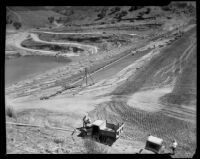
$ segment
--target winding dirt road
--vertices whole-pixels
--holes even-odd
[[[56,51],[48,51],[37,49],[32,49],[24,47],[20,44],[25,40],[26,40],[29,35],[31,36],[31,37],[34,41],[43,43],[48,44],[65,45],[73,45],[80,48],[84,47],[92,51],[90,52],[93,54],[94,54],[98,52],[98,47],[90,45],[86,45],[77,43],[63,42],[50,42],[39,39],[38,34],[29,32],[18,32],[20,33],[12,34],[7,36],[6,43],[19,49],[36,53],[37,54],[48,55],[53,56],[57,55],[58,52]],[[67,53],[66,56],[78,56],[77,54],[73,53]],[[49,32],[52,34],[59,34],[61,33]],[[66,33],[69,34],[71,33]],[[74,34],[73,32],[72,34]]]
[[[98,47],[90,45],[81,44],[77,43],[65,42],[52,42],[46,41],[39,39],[39,38],[38,34],[31,33],[30,35],[33,39],[34,41],[48,44],[52,44],[63,45],[74,45],[81,48],[82,47],[88,47],[86,48],[91,49],[93,55],[94,54],[98,52]],[[53,33],[53,34],[57,34],[58,33]],[[52,34],[52,32],[50,33]]]

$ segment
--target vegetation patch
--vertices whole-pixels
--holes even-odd
[[[106,147],[103,145],[97,144],[94,140],[90,139],[85,139],[84,141],[84,145],[87,151],[86,152],[86,153],[91,154],[103,154],[107,153]]]
[[[105,50],[109,49],[114,48],[120,44],[123,46],[128,44],[132,42],[131,41],[132,36],[124,35],[123,34],[119,35],[107,34],[101,35],[97,34],[87,35],[64,35],[56,34],[58,35],[52,34],[39,33],[39,38],[45,41],[54,41],[71,42],[75,42],[85,44],[93,45],[98,47],[99,49],[104,51]]]
[[[16,118],[17,117],[17,113],[15,109],[14,110],[13,106],[9,105],[7,105],[5,111],[7,116],[11,118]]]

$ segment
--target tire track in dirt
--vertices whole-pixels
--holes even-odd
[[[179,149],[188,149],[192,152],[194,152],[195,148],[195,143],[191,142],[191,137],[188,131],[193,131],[193,133],[196,129],[194,125],[189,122],[184,121],[179,119],[176,119],[173,117],[166,116],[163,112],[155,113],[151,113],[129,107],[126,103],[122,102],[112,102],[114,101],[106,103],[100,105],[95,109],[97,110],[93,110],[89,115],[95,119],[102,119],[107,120],[114,123],[121,122],[125,122],[124,132],[123,134],[123,138],[131,137],[134,143],[134,140],[143,142],[145,143],[146,138],[149,133],[156,136],[163,138],[167,145],[171,144],[172,138],[176,138],[179,144]],[[107,109],[111,109],[115,111],[119,116],[114,116],[112,112],[112,114],[106,114],[105,116],[105,111],[109,110]]]

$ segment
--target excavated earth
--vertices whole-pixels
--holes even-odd
[[[105,153],[136,153],[145,146],[145,142],[148,134],[160,137],[164,139],[167,149],[170,150],[169,146],[174,138],[178,141],[177,154],[173,157],[191,157],[194,153],[196,149],[196,25],[186,30],[189,26],[185,28],[185,33],[180,37],[176,34],[172,32],[156,37],[152,41],[150,36],[144,39],[141,37],[133,35],[116,35],[109,39],[109,35],[96,36],[98,44],[90,43],[92,36],[87,35],[75,36],[71,40],[69,35],[63,35],[40,33],[35,41],[32,35],[32,42],[36,45],[45,45],[41,41],[45,42],[52,47],[54,42],[63,43],[75,43],[82,42],[81,45],[92,45],[100,48],[99,52],[92,51],[90,55],[81,55],[76,57],[72,57],[73,62],[64,67],[57,69],[53,69],[28,80],[19,82],[6,88],[6,104],[11,105],[17,110],[17,118],[12,118],[6,117],[6,121],[24,123],[43,126],[43,128],[39,127],[27,127],[6,124],[7,140],[7,153],[87,153],[91,150],[87,146],[87,141],[78,136],[78,131],[72,135],[73,130],[82,126],[82,118],[86,113],[90,116],[92,120],[101,119],[114,123],[123,122],[125,123],[124,131],[121,136],[111,147],[106,145],[95,142]],[[26,53],[35,54],[29,44],[25,49],[21,44],[31,33],[19,33],[14,35],[15,39],[10,36],[7,45],[12,46],[14,42],[16,47],[21,54],[21,49]],[[85,86],[82,80],[84,72],[84,67],[88,67],[92,78],[96,82],[92,85],[92,80],[88,77],[89,86]],[[56,55],[55,51],[47,52],[40,50],[36,54],[45,55],[43,54]],[[49,128],[49,126],[64,128],[70,131],[57,131]],[[120,39],[126,39],[126,43],[120,43],[112,44]],[[105,44],[107,51],[103,49],[102,41]],[[46,100],[41,100],[41,97],[47,97]],[[108,47],[109,43],[112,47]],[[89,46],[85,46],[87,50]],[[123,56],[120,60],[116,60]]]

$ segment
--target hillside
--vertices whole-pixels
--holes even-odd
[[[165,150],[173,157],[192,157],[196,149],[196,133],[197,69],[197,49],[196,2],[172,2],[166,6],[36,6],[11,6],[7,7],[6,58],[12,65],[13,72],[17,74],[18,65],[20,65],[20,74],[24,79],[8,84],[5,89],[6,109],[6,127],[7,153],[37,153],[46,154],[53,153],[57,154],[76,153],[136,153],[145,148],[146,141],[149,134],[164,139]],[[124,130],[116,141],[111,145],[83,136],[81,129],[83,125],[82,120],[87,113],[92,122],[99,120],[105,120],[112,124],[124,123]],[[178,144],[175,155],[170,154],[171,150],[170,145],[175,138]],[[48,69],[44,69],[40,64],[52,62],[56,65],[50,65]],[[63,59],[63,65],[56,67],[58,60]],[[37,58],[39,69],[35,65],[33,56]],[[26,78],[26,71],[31,75]],[[51,57],[51,61],[47,61],[47,57]]]
[[[74,6],[68,7],[64,6],[48,7],[27,7],[29,6],[23,7],[10,7],[12,6],[7,7],[7,17],[13,21],[21,22],[23,27],[27,28],[43,27],[47,27],[52,26],[48,19],[50,17],[54,17],[54,21],[58,24],[63,24],[66,26],[76,25],[85,26],[89,26],[109,24],[117,24],[121,23],[135,25],[145,23],[157,24],[158,23],[166,25],[169,22],[175,25],[191,20],[196,20],[192,17],[196,14],[195,5],[194,3],[190,3],[186,6],[176,5],[180,3],[172,3],[167,6],[161,6],[163,7],[155,6],[83,6],[85,7]]]
[[[47,8],[47,9],[44,7],[7,7],[7,19],[10,19],[6,21],[12,21],[12,25],[14,22],[18,22],[22,24],[22,28],[26,29],[28,28],[32,28],[47,27],[56,25],[52,23],[47,19],[50,17],[54,17],[55,19],[65,17],[65,16],[55,12]]]

